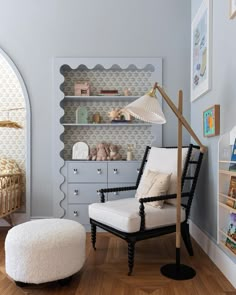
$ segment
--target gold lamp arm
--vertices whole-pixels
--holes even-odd
[[[157,89],[160,93],[169,106],[186,129],[200,147],[200,149],[202,153],[206,152],[207,148],[207,147],[202,144],[200,140],[195,133],[189,124],[183,116],[179,111],[175,105],[166,93],[161,86],[158,85],[158,83],[155,83],[153,88],[154,90]]]

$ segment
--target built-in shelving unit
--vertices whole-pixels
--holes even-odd
[[[231,164],[235,164],[236,161],[231,161],[232,149],[232,143],[230,139],[230,131],[222,136],[219,141],[218,149],[219,153],[218,160],[218,242],[222,250],[236,263],[236,241],[233,237],[229,235],[230,230],[230,224],[232,224],[232,216],[236,215],[236,206],[231,207],[229,204],[236,204],[236,198],[232,197],[230,193],[230,189],[231,177],[236,177],[236,171],[230,171],[229,169]]]
[[[130,122],[111,123],[111,118],[107,115],[114,109],[122,109],[128,104],[146,93],[151,89],[155,82],[162,84],[162,58],[55,58],[54,63],[54,123],[55,129],[53,141],[55,145],[53,163],[55,180],[54,183],[54,217],[73,216],[67,214],[69,204],[68,189],[69,190],[67,165],[72,159],[72,148],[75,143],[79,141],[86,142],[89,148],[95,147],[100,142],[112,143],[120,147],[119,151],[122,156],[124,171],[128,171],[132,161],[126,161],[128,145],[133,144],[134,148],[133,154],[134,154],[133,160],[140,164],[146,145],[162,146],[162,126],[146,123],[133,118]],[[89,82],[90,88],[90,95],[79,96],[75,95],[74,86],[79,82],[85,82]],[[82,106],[86,111],[87,117],[86,123],[79,122],[76,118],[76,110]],[[119,95],[99,95],[104,90],[111,90],[115,89]],[[93,168],[97,162],[85,161],[83,168],[89,167]],[[100,123],[94,123],[94,115],[98,113],[101,118]],[[90,186],[92,181],[89,177],[84,185],[86,191]],[[128,90],[130,94],[128,97],[124,95]],[[82,164],[78,160],[78,170]],[[110,166],[109,162],[105,161],[104,165]],[[79,200],[77,206],[82,206]],[[89,204],[89,199],[84,203]]]

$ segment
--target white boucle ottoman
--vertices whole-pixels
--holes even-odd
[[[38,284],[67,278],[79,271],[83,266],[85,259],[85,249],[86,233],[84,227],[77,222],[65,219],[43,219],[41,220],[30,221],[16,226],[9,230],[5,242],[5,252],[6,272],[11,278],[17,282]]]

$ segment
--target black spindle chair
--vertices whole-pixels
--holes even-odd
[[[109,222],[105,222],[99,218],[96,217],[96,212],[104,209],[109,210],[109,208],[105,207],[105,194],[111,192],[115,192],[133,190],[137,190],[149,156],[150,147],[146,147],[136,184],[135,186],[127,187],[121,187],[101,189],[99,191],[101,199],[101,204],[91,204],[89,207],[89,211],[91,227],[91,238],[93,247],[95,250],[96,236],[96,227],[101,228],[127,241],[128,245],[128,264],[129,270],[128,275],[131,275],[134,263],[134,257],[135,243],[139,241],[175,232],[176,230],[176,225],[174,221],[172,224],[157,226],[150,229],[146,228],[147,207],[147,203],[150,202],[164,200],[173,200],[177,197],[176,193],[166,195],[143,198],[138,200],[136,205],[139,225],[139,229],[134,232],[127,230],[124,231],[112,225],[112,212],[107,211],[108,215],[111,217]],[[182,173],[182,200],[181,205],[185,212],[185,216],[181,223],[181,232],[184,243],[190,256],[194,255],[190,237],[188,221],[192,202],[197,182],[202,161],[203,155],[200,151],[200,147],[192,144],[189,144]],[[127,202],[131,199],[122,199],[119,204],[125,207]],[[115,208],[117,201],[110,201],[108,205],[112,208]],[[165,212],[165,205],[163,209],[157,209],[156,214],[159,214],[160,210],[164,210],[160,212]],[[106,214],[105,210],[103,214]]]

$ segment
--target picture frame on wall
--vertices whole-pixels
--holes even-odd
[[[229,6],[230,4],[230,10],[229,15],[230,19],[233,19],[236,15],[236,0],[228,0],[230,1]]]
[[[220,134],[220,105],[215,105],[203,111],[203,133],[204,137],[209,137],[216,136]]]
[[[195,100],[207,92],[210,88],[210,69],[211,63],[210,59],[211,41],[210,43],[211,35],[211,22],[212,4],[212,0],[203,0],[201,5],[194,18],[191,25],[191,83],[190,87],[191,91],[191,101]]]

